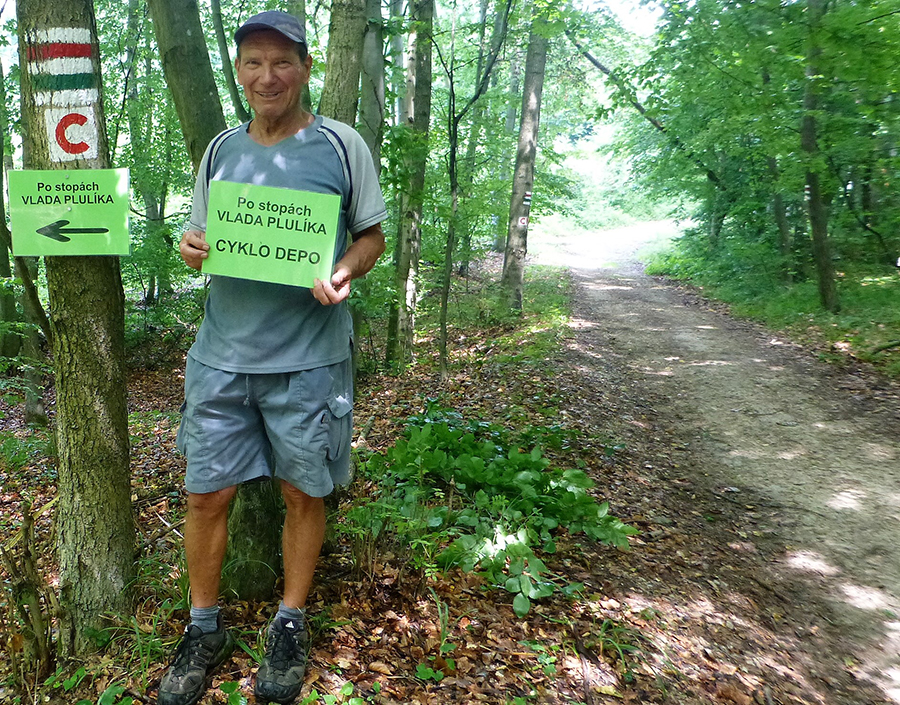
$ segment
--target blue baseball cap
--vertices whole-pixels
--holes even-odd
[[[234,38],[237,45],[251,32],[261,30],[274,30],[291,40],[306,46],[306,40],[305,29],[296,17],[283,11],[272,10],[260,13],[247,19],[238,29],[235,33]]]

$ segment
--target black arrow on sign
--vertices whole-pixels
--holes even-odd
[[[37,229],[37,233],[52,239],[62,242],[68,242],[71,238],[67,234],[97,233],[106,233],[110,231],[105,228],[64,228],[71,221],[65,220],[59,220],[41,228]]]

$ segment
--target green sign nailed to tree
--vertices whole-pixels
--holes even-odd
[[[97,169],[93,170],[51,170],[17,171],[9,172],[10,210],[14,255],[19,256],[64,255],[128,255],[130,250],[128,222],[129,194],[128,169]]]

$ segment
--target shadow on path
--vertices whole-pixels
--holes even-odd
[[[633,521],[645,530],[630,559],[646,554],[649,574],[633,575],[618,587],[635,589],[634,600],[659,604],[674,635],[669,652],[697,650],[696,658],[681,656],[684,670],[701,659],[696,673],[684,673],[687,690],[728,702],[727,681],[759,702],[874,703],[900,701],[900,410],[855,391],[858,385],[773,333],[714,311],[695,295],[643,274],[635,250],[672,226],[664,223],[607,231],[589,240],[565,239],[532,248],[538,262],[570,267],[577,281],[576,330],[571,346],[572,373],[581,377],[586,398],[575,401],[575,412],[596,419],[626,438],[630,464],[645,470],[621,491]],[[722,672],[709,664],[729,664]],[[618,482],[614,468],[608,482]]]

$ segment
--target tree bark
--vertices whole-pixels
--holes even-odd
[[[214,78],[201,24],[196,0],[147,0],[151,13],[161,60],[167,84],[172,94],[195,173],[205,150],[211,139],[226,127],[217,87]]]
[[[92,650],[92,634],[102,626],[102,615],[130,609],[129,589],[134,573],[134,526],[130,498],[129,446],[125,384],[124,335],[124,298],[117,257],[47,257],[46,267],[52,317],[54,358],[56,369],[56,428],[59,465],[57,528],[62,612],[58,648],[63,657]],[[91,0],[18,0],[17,5],[26,168],[103,168],[109,166],[101,91],[99,49]],[[63,102],[66,95],[39,88],[37,77],[46,78],[49,72],[34,58],[57,35],[89,47],[94,91],[63,105],[93,110],[98,147],[96,158],[57,162],[51,155],[45,123],[45,107],[38,106],[38,97]]]
[[[396,301],[392,304],[389,323],[387,361],[402,367],[412,358],[415,318],[418,296],[417,284],[422,232],[422,216],[426,166],[428,154],[428,135],[431,112],[432,42],[434,0],[419,0],[410,7],[411,21],[407,67],[407,85],[404,113],[411,116],[411,144],[406,154],[405,164],[408,175],[408,186],[400,190],[399,224],[394,256]]]
[[[392,74],[394,82],[392,88],[395,96],[393,110],[393,126],[408,124],[412,116],[404,114],[404,102],[403,98],[407,90],[404,76],[404,50],[403,35],[399,32],[395,32],[392,37],[390,45],[391,60],[394,70]],[[389,0],[389,16],[395,25],[403,19],[404,0]]]
[[[381,174],[380,154],[384,131],[385,109],[385,65],[383,45],[383,18],[381,14],[381,0],[366,0],[366,25],[363,49],[358,131],[368,146],[373,158],[376,174]]]
[[[15,293],[10,286],[4,286],[0,295],[0,320],[5,326],[0,339],[0,355],[7,359],[16,357],[22,345],[21,333],[15,329],[17,323],[22,322],[17,310]],[[4,186],[6,163],[6,136],[8,132],[8,116],[6,106],[5,75],[0,62],[0,195],[6,190]],[[10,261],[11,249],[11,235],[7,224],[4,199],[0,196],[0,248],[3,252],[0,256],[0,277],[8,281],[14,277]]]
[[[295,16],[303,27],[306,28],[306,4],[305,0],[290,0],[287,4],[286,11]],[[304,84],[301,90],[301,106],[308,112],[312,113],[312,105],[310,92],[308,84]]]
[[[826,10],[822,0],[808,0],[809,44],[807,51],[807,64],[803,103],[803,115],[801,125],[801,145],[806,155],[807,205],[812,238],[813,254],[816,267],[820,300],[824,308],[834,314],[840,310],[828,231],[828,215],[821,188],[819,163],[821,158],[817,140],[817,127],[815,114],[819,104],[818,93],[819,72],[818,63],[821,53],[817,38],[820,22]]]
[[[142,75],[138,68],[141,63],[138,59],[139,21],[140,0],[130,0],[126,36],[126,64],[129,68],[127,87],[126,112],[132,154],[149,154],[151,150],[154,111],[156,107],[150,83],[152,67],[149,51],[145,52],[144,70]],[[139,193],[144,203],[144,213],[146,220],[146,241],[160,240],[160,246],[171,247],[173,243],[165,227],[165,208],[167,193],[167,184],[165,178],[154,189],[145,167],[131,169],[131,180],[134,190]],[[151,265],[149,282],[144,294],[144,304],[151,305],[157,303],[161,295],[172,290],[166,267],[162,266]],[[145,100],[141,102],[142,93]],[[167,139],[166,152],[169,146]]]
[[[504,144],[509,146],[504,146],[503,155],[500,167],[500,182],[504,184],[511,181],[511,174],[514,156],[512,147],[518,113],[521,65],[519,55],[515,54],[510,60],[509,86],[505,121],[504,126]],[[493,250],[497,252],[504,252],[508,227],[508,208],[503,219],[498,218],[495,227]]]
[[[220,0],[211,0],[212,17],[222,66],[222,70],[237,119],[242,123],[250,120],[250,114],[244,105],[241,94],[235,79],[234,70],[229,50],[229,43],[224,30]]]
[[[502,283],[508,294],[510,307],[515,310],[522,310],[525,260],[527,252],[527,236],[538,136],[543,83],[549,40],[534,28],[535,18],[530,35],[525,67],[524,88],[516,162],[510,205],[510,214],[502,277]]]
[[[326,65],[326,76],[318,111],[321,114],[351,125],[355,125],[358,104],[363,41],[366,26],[365,9],[365,0],[335,0],[332,4]]]
[[[778,161],[773,157],[767,157],[767,165],[773,184],[772,204],[773,214],[779,234],[779,250],[782,257],[781,276],[784,283],[789,284],[792,280],[791,264],[792,246],[792,234],[783,197],[778,182],[779,176]]]

